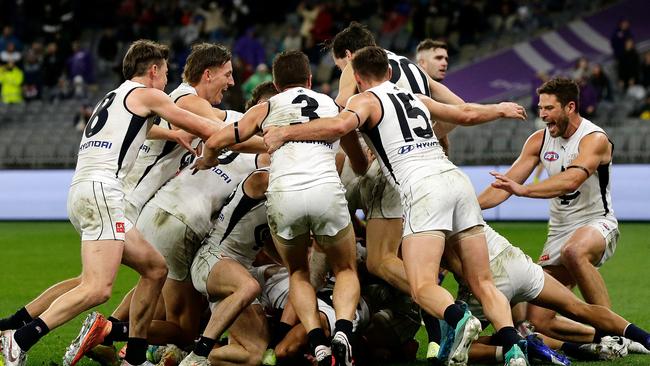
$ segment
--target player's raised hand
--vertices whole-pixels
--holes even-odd
[[[197,137],[194,135],[184,130],[175,130],[171,132],[173,135],[175,141],[196,156],[198,155],[196,150],[192,146],[192,141]]]
[[[199,170],[206,170],[218,165],[219,162],[217,158],[213,161],[210,161],[201,156],[196,159],[190,169],[193,169],[192,174],[192,175],[196,174]]]
[[[504,190],[508,192],[517,196],[525,196],[527,193],[527,188],[523,185],[516,182],[504,175],[500,173],[495,171],[491,171],[490,174],[496,178],[494,182],[490,185],[495,188]]]
[[[504,114],[503,118],[511,118],[515,119],[526,120],[527,116],[526,109],[522,106],[516,103],[510,102],[502,102],[498,104],[500,109],[503,114]]]
[[[284,133],[284,128],[279,127],[275,126],[270,126],[264,129],[264,141],[266,145],[268,150],[267,150],[269,154],[271,154],[280,148],[286,141],[286,137]]]

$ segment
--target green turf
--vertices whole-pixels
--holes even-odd
[[[0,222],[0,316],[7,316],[39,294],[44,289],[57,281],[78,275],[80,268],[78,236],[70,224],[62,222]],[[650,316],[646,310],[650,300],[650,288],[645,284],[648,277],[648,255],[650,251],[650,224],[625,223],[621,225],[621,237],[616,255],[604,267],[602,271],[608,286],[614,310],[644,328],[650,329]],[[30,351],[28,365],[49,365],[60,364],[65,348],[76,335],[82,320],[83,315],[51,333]],[[540,223],[494,223],[494,228],[535,258],[543,244],[547,225]],[[108,314],[137,279],[134,272],[128,269],[122,269],[115,284],[114,295],[108,303],[99,307],[99,311]],[[614,362],[592,363],[588,365],[650,365],[650,356],[635,355]],[[447,287],[455,288],[452,278],[445,281]],[[417,358],[423,359],[425,350],[421,347]],[[422,343],[425,335],[421,330],[417,339]],[[95,363],[85,360],[80,365],[91,365]],[[425,361],[417,361],[414,365],[426,365]],[[574,365],[587,365],[587,363],[574,363]]]

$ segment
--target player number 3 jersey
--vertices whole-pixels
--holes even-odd
[[[340,183],[335,164],[335,157],[339,145],[338,141],[332,143],[325,141],[289,141],[272,154],[268,191],[289,191],[306,189],[324,183]],[[283,126],[307,122],[311,120],[323,117],[335,117],[338,113],[338,106],[329,96],[301,87],[294,87],[286,90],[269,99],[269,113],[263,121],[261,127],[263,129],[269,126]]]

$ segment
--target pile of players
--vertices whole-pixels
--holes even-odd
[[[331,40],[331,55],[342,72],[337,100],[311,90],[311,73],[307,57],[300,52],[282,52],[273,61],[273,82],[258,85],[245,113],[214,108],[234,83],[229,50],[216,44],[195,44],[183,72],[183,83],[168,95],[162,92],[166,84],[168,48],[149,40],[134,41],[124,59],[125,82],[99,102],[84,132],[68,201],[69,217],[82,239],[82,275],[56,284],[11,316],[0,320],[2,361],[8,366],[25,364],[28,350],[47,333],[85,311],[108,300],[120,262],[138,271],[140,280],[108,318],[96,312],[88,314],[77,337],[64,354],[63,365],[74,365],[85,355],[108,365],[260,365],[315,363],[319,365],[381,364],[386,361],[413,360],[418,347],[413,338],[423,320],[429,337],[427,357],[433,364],[462,365],[476,361],[522,366],[538,361],[569,365],[569,357],[581,360],[620,358],[629,352],[649,353],[650,335],[611,311],[606,287],[597,270],[613,253],[619,236],[609,193],[612,144],[603,130],[578,115],[578,85],[566,79],[554,79],[539,87],[539,112],[547,127],[532,134],[508,173],[493,173],[496,180],[477,197],[467,176],[446,157],[447,135],[458,125],[471,126],[503,118],[526,119],[525,109],[514,103],[483,105],[466,103],[441,83],[448,64],[445,44],[428,40],[418,46],[417,63],[376,46],[371,32],[354,22]],[[512,195],[551,199],[549,236],[538,265],[484,222],[480,210],[494,207]],[[458,300],[439,285],[448,269],[460,283]],[[551,177],[537,184],[522,184],[540,162]],[[489,338],[478,335],[489,323],[497,331]],[[569,289],[577,284],[587,302],[578,299]],[[361,209],[367,221],[363,224],[354,213]],[[123,341],[127,344],[118,352],[113,343]]]

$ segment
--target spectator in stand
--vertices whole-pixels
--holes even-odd
[[[84,84],[95,84],[94,69],[94,62],[92,56],[89,51],[81,47],[80,41],[74,41],[72,44],[72,56],[67,60],[68,76],[70,80],[78,80],[77,76],[81,77]]]
[[[635,47],[634,39],[628,38],[625,42],[624,50],[618,61],[618,69],[619,85],[623,90],[627,90],[631,86],[636,84],[639,79],[640,69],[640,62],[639,55]]]
[[[599,102],[604,101],[613,101],[613,95],[611,83],[609,78],[605,72],[600,64],[594,64],[592,68],[591,75],[589,79],[589,82],[594,89],[596,93]]]
[[[80,132],[84,130],[88,121],[92,115],[93,111],[93,106],[87,102],[85,102],[80,106],[79,110],[75,115],[73,119],[73,124],[76,130]]]
[[[233,54],[237,56],[243,63],[245,70],[244,76],[246,78],[253,73],[253,68],[258,65],[266,62],[266,57],[264,47],[256,37],[254,28],[249,27],[241,37],[237,39],[233,48]]]
[[[287,33],[283,39],[282,46],[282,51],[298,51],[302,50],[302,37],[298,32],[295,26],[291,25],[287,30]]]
[[[332,39],[333,35],[332,33],[333,21],[332,11],[330,3],[325,3],[320,6],[312,28],[311,33],[314,43],[318,44],[326,41]]]
[[[225,27],[226,24],[224,18],[223,10],[214,0],[208,4],[207,10],[202,7],[197,9],[195,12],[204,18],[204,25],[203,32],[207,37],[209,41],[214,41],[221,40],[223,37],[222,31]]]
[[[0,38],[0,51],[4,51],[7,47],[8,43],[12,42],[17,50],[22,49],[22,44],[18,38],[14,34],[13,28],[8,25],[3,27],[2,35]]]
[[[640,83],[644,88],[649,89],[650,87],[650,51],[648,51],[644,53],[640,69],[641,73]],[[650,93],[650,90],[647,91]]]
[[[42,67],[35,52],[31,49],[26,52],[24,64],[24,73],[23,96],[26,101],[30,101],[41,97],[43,82]]]
[[[614,55],[617,60],[623,55],[625,48],[625,42],[629,39],[633,39],[633,36],[630,30],[630,24],[629,20],[625,19],[621,19],[618,24],[616,29],[614,31],[610,40],[611,41],[611,45]]]
[[[7,64],[11,63],[15,65],[19,65],[22,59],[22,55],[16,48],[15,43],[10,41],[6,45],[6,49],[0,52],[0,63]]]
[[[304,1],[299,4],[297,11],[299,13],[303,20],[302,24],[300,28],[300,35],[306,40],[311,40],[311,32],[314,25],[315,20],[319,12],[319,8],[318,5],[311,1]]]
[[[579,111],[580,115],[586,118],[591,120],[595,116],[598,104],[598,96],[597,92],[593,86],[589,82],[586,74],[582,79],[576,80],[579,86]]]
[[[22,90],[22,85],[24,78],[23,71],[14,64],[10,62],[5,65],[0,67],[0,81],[1,87],[0,92],[2,101],[4,104],[23,103]]]
[[[100,74],[105,75],[115,66],[115,61],[118,50],[118,42],[113,29],[111,28],[105,28],[98,42],[97,50],[98,62],[98,70]]]
[[[59,81],[64,69],[64,62],[58,50],[57,43],[52,42],[47,45],[43,61],[42,69],[43,75],[43,94],[47,101],[54,99]]]
[[[580,57],[576,62],[573,70],[571,76],[572,79],[577,81],[581,80],[589,75],[589,65],[588,61],[586,57]]]
[[[253,89],[258,85],[264,82],[268,81],[272,81],[273,77],[269,72],[268,65],[261,63],[256,68],[256,72],[250,76],[242,86],[242,90],[244,94],[244,98],[247,100],[251,98]]]

